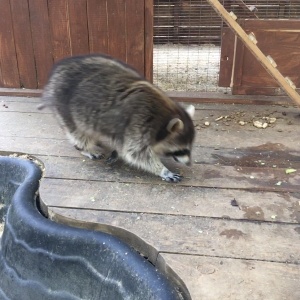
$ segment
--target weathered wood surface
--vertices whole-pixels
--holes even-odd
[[[118,236],[132,245],[157,266],[176,280],[178,275],[185,283],[194,299],[293,299],[300,299],[298,290],[300,271],[300,238],[300,190],[299,111],[296,107],[198,104],[196,112],[195,121],[197,136],[193,154],[194,165],[190,168],[180,166],[167,159],[166,164],[184,175],[183,181],[178,184],[168,184],[156,177],[131,168],[121,162],[108,166],[104,160],[89,160],[71,146],[49,110],[36,110],[39,98],[14,98],[0,97],[0,151],[24,152],[35,156],[45,163],[44,177],[41,183],[40,194],[43,205],[48,210],[49,216],[55,220],[76,226],[102,230]],[[262,117],[275,117],[277,121],[265,129],[258,129],[252,126],[253,119],[267,120]],[[241,118],[249,123],[243,126],[238,124]],[[286,174],[287,168],[293,168],[297,172]],[[210,126],[203,125],[208,121]]]
[[[267,300],[265,299],[279,300],[300,299],[299,278],[300,274],[298,265],[285,264],[272,262],[266,262],[254,260],[243,260],[231,259],[220,257],[194,256],[162,253],[161,255],[167,264],[173,267],[175,272],[182,278],[189,278],[186,284],[191,293],[195,299],[204,299],[243,300],[247,299],[256,300]]]
[[[146,243],[154,246],[158,252],[165,252],[186,254],[237,258],[291,263],[300,264],[300,251],[293,251],[300,248],[299,230],[300,226],[293,224],[282,224],[262,222],[246,222],[238,220],[232,220],[213,218],[209,218],[193,216],[168,215],[128,212],[115,212],[111,211],[62,208],[54,207],[50,210],[52,217],[60,218],[64,223],[64,217],[90,223],[96,223],[96,228],[110,232],[109,227],[122,228],[143,239]],[[113,231],[126,241],[131,240],[122,231],[118,234],[114,228]],[[66,219],[65,223],[70,222]]]
[[[252,221],[252,220],[282,223],[299,223],[300,219],[299,193],[266,192],[256,191],[246,191],[230,189],[205,188],[199,187],[175,186],[170,189],[168,185],[160,184],[143,184],[116,182],[113,186],[110,182],[88,181],[82,181],[79,186],[77,180],[45,178],[41,184],[43,202],[49,206],[74,208],[78,209],[109,210],[121,212],[131,212],[155,214],[162,214],[186,216],[194,216]],[[231,203],[235,199],[238,206],[232,206]],[[139,199],[138,206],[136,202],[131,199]],[[105,195],[102,191],[106,191]]]

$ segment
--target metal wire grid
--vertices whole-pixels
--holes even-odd
[[[218,81],[220,65],[220,52],[222,20],[205,0],[154,0],[154,52],[153,79],[154,83],[166,91],[175,91],[224,92],[230,93],[230,88],[223,88],[218,86]],[[245,9],[239,0],[224,0],[224,4],[229,11],[233,11],[240,18],[283,18],[287,19],[296,18],[300,18],[300,1],[260,0],[245,0],[243,1],[252,11]]]

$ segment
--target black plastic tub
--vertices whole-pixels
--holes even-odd
[[[133,249],[117,238],[105,233],[73,227],[56,223],[46,218],[40,211],[38,205],[38,195],[39,181],[42,175],[41,168],[31,161],[24,159],[0,156],[0,212],[1,220],[5,219],[0,252],[0,299],[33,300],[88,299],[113,299],[143,299],[168,299],[173,300],[186,298],[179,293],[177,286],[163,275],[150,263]]]

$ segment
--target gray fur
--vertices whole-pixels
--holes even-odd
[[[161,91],[143,78],[129,66],[110,57],[102,55],[90,55],[68,58],[60,62],[54,67],[43,93],[41,108],[47,106],[51,107],[66,132],[68,137],[77,149],[81,149],[83,154],[91,158],[103,156],[102,149],[108,142],[115,149],[108,161],[113,162],[119,157],[131,165],[162,177],[163,180],[176,182],[180,181],[180,176],[169,171],[162,163],[159,157],[166,155],[172,156],[178,161],[184,161],[175,157],[174,152],[180,155],[181,150],[188,151],[188,164],[190,160],[190,152],[194,137],[194,126],[188,113],[180,106],[169,98]]]

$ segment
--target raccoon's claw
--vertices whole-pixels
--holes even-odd
[[[178,174],[174,173],[172,173],[172,172],[168,170],[164,170],[161,175],[162,179],[163,180],[164,180],[168,182],[172,182],[176,183],[181,181],[182,180],[182,176]]]
[[[112,151],[111,155],[106,159],[106,163],[108,164],[112,164],[116,162],[118,159],[118,153],[115,149],[114,151]]]
[[[173,174],[173,176],[167,177],[162,179],[168,182],[172,182],[176,183],[181,181],[182,180],[182,176],[178,174]]]
[[[102,154],[97,154],[91,153],[84,151],[82,151],[81,154],[88,157],[89,158],[93,160],[94,159],[100,159],[104,158],[104,155]]]

